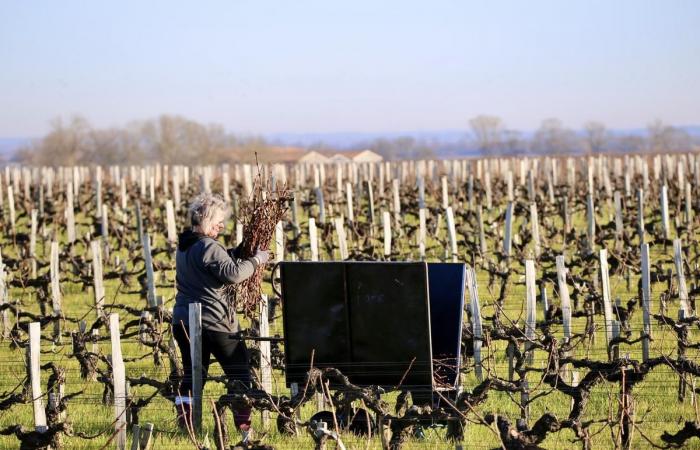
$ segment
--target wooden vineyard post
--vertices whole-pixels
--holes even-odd
[[[350,182],[346,182],[346,192],[347,214],[347,218],[351,223],[354,222],[354,218],[353,197],[352,186]]]
[[[37,234],[38,222],[38,212],[36,209],[32,209],[30,214],[31,216],[31,223],[29,255],[31,259],[32,278],[36,278],[37,272],[36,249]],[[1,196],[0,201],[1,203]]]
[[[101,221],[101,236],[103,240],[106,247],[104,248],[108,248],[109,229],[109,212],[107,204],[102,204]]]
[[[272,376],[271,353],[271,346],[269,341],[260,341],[260,367],[261,385],[264,391],[271,395],[272,392]],[[268,299],[266,295],[262,295],[259,305],[260,323],[260,327],[259,332],[261,338],[269,337]],[[270,415],[269,411],[265,410],[262,413],[263,427],[266,431],[269,427]]]
[[[474,208],[474,176],[470,173],[468,179],[467,200],[467,205],[469,210],[472,211]]]
[[[140,201],[136,201],[136,218],[137,236],[140,242],[144,243],[143,242],[144,237],[143,228],[143,224],[141,210],[141,205]]]
[[[105,291],[103,281],[103,268],[100,242],[94,239],[91,243],[92,263],[94,286],[94,298],[97,316],[99,318],[104,316],[103,308],[105,296]]]
[[[663,184],[661,188],[660,198],[661,206],[660,204],[661,212],[661,217],[662,227],[664,239],[669,239],[670,233],[669,217],[668,208],[668,196],[667,185]]]
[[[680,304],[680,308],[683,312],[686,318],[691,317],[691,313],[689,303],[688,292],[684,274],[683,261],[682,246],[680,238],[673,241],[674,249],[674,261],[678,282],[678,289]]]
[[[101,218],[102,208],[102,169],[100,166],[96,166],[95,171],[95,188],[96,206],[95,210],[96,218]]]
[[[684,374],[680,373],[679,374],[678,397],[678,401],[681,402],[684,400],[687,386],[684,376]],[[678,341],[678,359],[685,358],[685,348],[681,341]],[[684,321],[688,317],[685,312],[685,310],[681,308],[678,312],[678,321],[680,322]]]
[[[652,334],[651,321],[651,308],[650,271],[649,248],[649,244],[641,244],[641,275],[642,293],[643,321],[643,328],[642,332],[644,337],[642,344],[643,361],[647,361],[649,358],[649,345]]]
[[[622,208],[621,193],[618,191],[614,191],[614,206],[615,214],[614,212],[615,224],[616,248],[622,248],[623,244],[623,233],[624,233],[622,217]]]
[[[595,248],[595,215],[593,198],[591,194],[587,194],[587,228],[588,250],[589,254],[592,254]]]
[[[50,280],[52,305],[53,311],[53,315],[58,319],[54,321],[54,339],[56,342],[60,341],[60,329],[61,323],[60,318],[62,315],[61,307],[62,303],[62,298],[59,279],[60,270],[59,261],[59,253],[58,242],[52,240],[51,244],[50,263]]]
[[[382,215],[383,234],[384,240],[384,247],[383,254],[386,259],[391,255],[392,245],[391,223],[390,214],[388,211],[384,211]]]
[[[645,239],[644,238],[644,191],[640,188],[637,192],[637,212],[638,210],[637,224],[639,240],[640,244],[643,244]]]
[[[319,209],[319,222],[322,224],[326,223],[325,222],[325,204],[322,190],[320,187],[316,187],[315,190],[315,195],[316,199]]]
[[[483,218],[483,208],[480,203],[477,208],[477,219],[479,230],[478,228],[479,240],[479,246],[480,252],[483,257],[487,252],[487,247],[486,243],[484,227]]]
[[[375,214],[374,195],[371,181],[367,180],[365,183],[367,195],[368,203],[368,222],[371,224],[370,229],[371,231],[374,227],[375,219]]]
[[[425,181],[422,175],[418,179],[418,197],[419,209],[424,209],[425,207]]]
[[[565,260],[563,255],[556,256],[556,266],[558,287],[561,303],[563,327],[564,331],[564,336],[567,341],[571,339],[571,307],[568,286],[566,282],[566,278],[567,270],[565,266]]]
[[[473,342],[473,351],[475,375],[480,383],[483,379],[483,373],[481,359],[481,354],[483,331],[476,277],[475,270],[471,267],[467,267],[466,276],[466,281],[470,299],[469,308],[470,306],[472,328]]]
[[[47,429],[47,420],[46,418],[41,387],[40,356],[40,348],[41,330],[39,322],[31,322],[29,326],[29,372],[31,383],[32,400],[34,415],[35,430],[43,434]]]
[[[511,253],[512,243],[512,231],[513,209],[513,202],[509,201],[507,205],[506,211],[505,222],[505,228],[503,246],[503,252],[506,259],[509,259]]]
[[[117,313],[112,313],[109,318],[109,322],[111,342],[111,357],[113,384],[115,415],[115,431],[116,433],[115,442],[117,450],[124,450],[126,446],[126,376],[120,342],[119,317]]]
[[[0,254],[0,307],[8,302],[8,290],[6,281],[7,275],[5,271],[5,267],[3,262],[1,252]],[[8,315],[8,309],[2,307],[2,311],[0,313],[1,317],[2,335],[2,339],[8,339],[10,336],[11,326]]]
[[[284,233],[283,222],[279,221],[275,227],[275,258],[277,262],[284,261]]]
[[[689,230],[692,231],[692,222],[693,218],[692,205],[692,187],[690,182],[685,183],[685,193],[684,198],[685,196],[684,205],[685,207],[684,212],[684,217],[685,223]]]
[[[338,239],[339,251],[341,260],[345,260],[348,258],[348,254],[347,239],[344,227],[343,221],[340,217],[333,219],[333,221]]]
[[[392,181],[392,192],[393,206],[394,220],[395,226],[399,229],[401,222],[401,206],[400,199],[399,180],[395,178]]]
[[[451,254],[451,259],[453,262],[457,262],[459,257],[457,243],[457,237],[456,232],[455,221],[453,212],[452,207],[447,206],[446,211],[446,219],[447,225],[450,244]]]
[[[241,222],[237,222],[235,228],[235,241],[236,245],[238,245],[242,242],[243,238],[243,225]]]
[[[493,206],[492,201],[492,192],[491,188],[490,173],[488,168],[484,174],[484,185],[486,201],[486,206],[487,210],[491,210]]]
[[[536,302],[537,298],[536,293],[536,275],[534,261],[532,260],[526,260],[525,263],[526,289],[526,313],[525,336],[529,341],[535,341],[536,319]],[[532,344],[528,341],[525,346],[525,351],[528,352],[527,359],[528,363],[532,364],[534,357],[533,351],[531,351]]]
[[[604,308],[605,333],[606,339],[606,347],[609,351],[609,345],[613,338],[613,327],[612,323],[613,319],[613,314],[610,295],[610,288],[607,255],[607,249],[601,249],[599,253],[600,269]]]
[[[177,243],[177,236],[175,220],[174,205],[172,200],[166,200],[166,212],[167,234],[167,240],[171,245]]]
[[[441,183],[442,203],[442,207],[445,211],[448,208],[449,204],[449,197],[448,188],[447,177],[442,175],[441,179]]]
[[[426,235],[427,237],[426,228],[427,228],[426,223],[426,208],[419,208],[419,231],[418,236],[419,254],[421,259],[425,259],[426,243]]]
[[[193,426],[198,433],[201,429],[202,419],[202,404],[203,378],[202,342],[201,303],[190,303],[188,312],[189,314],[189,327],[190,351],[192,366],[192,414]]]
[[[308,224],[309,230],[309,238],[311,254],[311,261],[318,261],[319,257],[318,240],[317,229],[314,218],[309,218]]]
[[[73,244],[76,239],[75,219],[74,210],[73,185],[69,183],[66,186],[66,215],[67,235],[68,243]]]
[[[533,253],[535,258],[539,258],[541,251],[538,214],[537,205],[534,201],[530,205],[530,211],[531,229],[534,249]]]
[[[143,248],[144,262],[146,271],[147,285],[147,303],[149,308],[156,307],[156,291],[151,249],[150,242],[150,238],[148,234],[143,234],[143,238],[142,242]]]
[[[8,202],[8,206],[10,218],[11,231],[12,235],[16,235],[16,214],[15,207],[14,190],[12,186],[8,186],[7,190]]]

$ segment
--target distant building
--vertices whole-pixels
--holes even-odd
[[[349,161],[356,162],[381,162],[385,159],[381,155],[368,149],[364,150],[338,153],[333,156],[340,155],[347,157]]]
[[[305,153],[297,159],[296,163],[311,163],[315,164],[320,163],[325,163],[329,161],[329,157],[317,151],[310,151]]]
[[[312,150],[308,151],[302,148],[296,147],[274,147],[268,152],[266,152],[267,159],[272,162],[285,163],[304,163],[309,164],[332,163],[340,163],[357,162],[361,163],[370,162],[380,162],[384,160],[382,156],[370,150],[333,152],[324,150]]]

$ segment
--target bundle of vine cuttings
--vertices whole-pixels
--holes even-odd
[[[242,204],[238,220],[243,224],[243,234],[239,252],[240,258],[249,258],[255,255],[258,249],[268,250],[274,234],[277,223],[283,219],[288,209],[288,201],[292,200],[292,193],[285,186],[274,191],[268,190],[257,178],[250,198]],[[251,277],[240,283],[226,286],[225,294],[229,303],[229,309],[232,313],[237,310],[242,310],[247,317],[253,318],[262,294],[263,266],[259,266]]]

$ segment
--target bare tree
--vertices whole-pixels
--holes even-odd
[[[544,120],[535,135],[531,143],[531,149],[535,152],[539,153],[554,154],[566,152],[570,152],[576,149],[576,137],[573,131],[564,127],[562,122],[558,119],[554,118],[550,118]]]
[[[480,115],[473,118],[469,121],[471,129],[475,136],[479,150],[486,153],[490,153],[499,149],[503,143],[504,131],[504,123],[500,117],[487,115]]]
[[[689,134],[684,130],[664,124],[661,120],[658,119],[648,125],[649,145],[649,150],[653,152],[663,152],[688,151],[692,144],[692,140]]]
[[[522,133],[516,130],[503,130],[503,142],[502,146],[504,151],[509,154],[514,154],[520,152],[524,149],[526,144],[522,137]]]
[[[588,151],[594,153],[599,153],[604,151],[607,149],[610,137],[609,133],[604,124],[596,121],[589,121],[584,125],[585,135],[585,143]]]

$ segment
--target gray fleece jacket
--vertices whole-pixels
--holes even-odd
[[[223,297],[224,285],[242,282],[253,274],[257,266],[256,259],[241,259],[237,257],[237,249],[227,250],[215,239],[188,230],[180,234],[176,256],[176,276],[177,292],[175,306],[173,312],[173,326],[182,322],[187,328],[189,321],[189,303],[202,303],[202,328],[210,331],[233,332],[240,331],[234,311],[229,311],[229,305]]]

